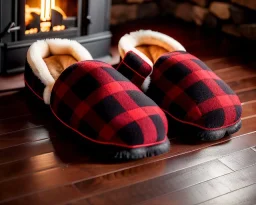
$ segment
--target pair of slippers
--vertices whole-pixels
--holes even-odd
[[[158,155],[169,151],[170,143],[167,134],[168,130],[175,130],[183,136],[192,140],[200,140],[207,141],[218,140],[227,134],[231,134],[239,130],[241,126],[241,104],[238,97],[225,82],[220,79],[212,70],[196,57],[186,52],[184,47],[174,39],[159,32],[141,30],[126,35],[121,38],[119,44],[119,50],[122,60],[116,69],[106,63],[94,60],[88,51],[77,42],[65,39],[50,39],[38,41],[31,45],[28,51],[25,69],[25,83],[27,88],[40,99],[49,106],[54,116],[69,129],[98,146],[99,150],[109,150],[113,158],[121,159],[135,159]]]

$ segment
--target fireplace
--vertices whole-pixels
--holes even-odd
[[[106,61],[110,58],[109,51],[111,35],[109,28],[109,17],[111,0],[27,0],[0,0],[0,56],[0,73],[10,73],[24,70],[24,66],[27,49],[36,40],[48,38],[68,38],[76,40],[79,42],[89,50],[94,58],[106,60]]]
[[[41,37],[46,36],[55,36],[62,35],[79,36],[80,30],[78,24],[81,19],[79,19],[79,14],[84,12],[87,13],[86,6],[88,5],[83,6],[82,1],[76,0],[35,0],[20,0],[21,11],[19,15],[20,23],[23,27],[19,33],[19,39],[28,39]],[[58,32],[63,31],[65,32]]]
[[[76,23],[77,21],[78,0],[70,1],[64,0],[60,1],[50,0],[44,0],[38,1],[30,0],[26,0],[25,9],[25,29],[26,27],[25,33],[26,35],[39,33],[40,32],[44,32],[59,31],[69,29],[66,24],[71,20],[74,24],[70,27],[73,28],[77,27]],[[23,14],[20,18],[22,19]]]

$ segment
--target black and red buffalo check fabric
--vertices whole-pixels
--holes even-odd
[[[38,78],[33,72],[28,62],[26,62],[25,67],[24,78],[26,86],[28,86],[30,90],[32,90],[36,96],[42,100],[43,100],[43,94],[45,86]]]
[[[242,110],[240,101],[238,97],[229,86],[216,75],[209,67],[196,57],[184,51],[177,51],[175,52],[167,53],[160,57],[155,64],[151,76],[151,82],[147,91],[146,94],[158,104],[168,115],[181,122],[193,125],[205,129],[213,130],[227,127],[237,123],[240,119]]]
[[[137,87],[121,74],[108,64],[97,61],[84,61],[73,65],[65,70],[57,80],[53,88],[51,96],[51,108],[56,117],[66,125],[84,137],[92,141],[104,144],[114,145],[131,148],[155,145],[161,143],[166,140],[167,130],[167,121],[165,115],[159,106],[138,89]]]
[[[132,51],[128,51],[125,56],[118,66],[117,69],[117,70],[129,79],[136,85],[140,88],[144,81],[146,77],[150,75],[152,71],[152,67],[148,64],[141,58],[133,52]]]

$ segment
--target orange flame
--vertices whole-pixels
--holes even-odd
[[[47,21],[51,20],[51,0],[41,0],[41,21]]]
[[[31,13],[34,12],[40,15],[40,21],[41,19],[40,28],[41,32],[46,32],[50,31],[52,25],[51,24],[51,10],[53,9],[57,11],[62,15],[63,19],[66,19],[67,17],[67,16],[63,10],[59,7],[55,5],[55,0],[41,0],[41,8],[32,8],[28,6],[30,5],[26,5],[25,10],[25,19],[26,27],[33,19]],[[65,26],[63,25],[58,25],[60,26],[55,26],[53,29],[53,31],[58,31],[65,30]],[[33,28],[34,29],[26,30],[25,34],[31,34],[36,33],[39,31],[37,30]]]

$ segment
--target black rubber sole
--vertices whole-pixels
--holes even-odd
[[[136,148],[130,148],[120,147],[112,145],[105,145],[98,143],[93,142],[85,138],[68,128],[56,119],[54,117],[55,124],[56,124],[55,128],[56,128],[58,134],[57,138],[66,138],[69,144],[73,144],[73,150],[78,150],[79,153],[82,153],[87,156],[98,160],[111,161],[124,161],[140,159],[148,157],[151,157],[166,153],[170,150],[170,142],[167,137],[163,143],[151,146]]]
[[[146,147],[137,148],[131,149],[125,149],[118,151],[117,151],[114,153],[112,155],[114,159],[129,160],[139,159],[149,157],[151,157],[166,153],[167,152],[170,150],[170,144],[169,139],[166,139],[166,141],[160,144],[152,146]]]
[[[241,128],[242,124],[241,120],[232,126],[217,130],[206,130],[187,124],[179,122],[167,114],[166,113],[167,116],[169,128],[169,137],[173,137],[174,136],[185,142],[192,143],[200,141],[215,141],[220,139],[228,135],[230,135],[236,132]]]
[[[53,116],[48,106],[41,100],[31,92],[29,88],[25,87],[25,91],[27,99],[27,102],[32,113],[36,115],[46,115],[52,119],[52,123],[54,123],[54,128],[56,128],[57,133],[57,137],[52,140],[53,145],[55,148],[56,154],[64,161],[68,162],[69,155],[62,155],[62,151],[67,149],[62,146],[62,141],[65,140],[65,144],[68,143],[72,150],[80,154],[95,158],[102,160],[118,160],[123,161],[139,159],[149,157],[156,156],[168,152],[170,149],[170,142],[167,137],[166,141],[160,144],[146,147],[134,148],[131,149],[127,148],[110,145],[106,145],[95,143],[87,139],[76,133],[64,125]],[[74,161],[73,157],[71,161]],[[60,150],[60,152],[57,151]],[[73,155],[73,153],[70,154]]]
[[[241,119],[240,121],[236,123],[236,124],[226,128],[218,130],[210,131],[203,131],[198,133],[199,138],[203,141],[213,141],[218,140],[228,135],[230,135],[236,132],[241,128],[242,124]]]

